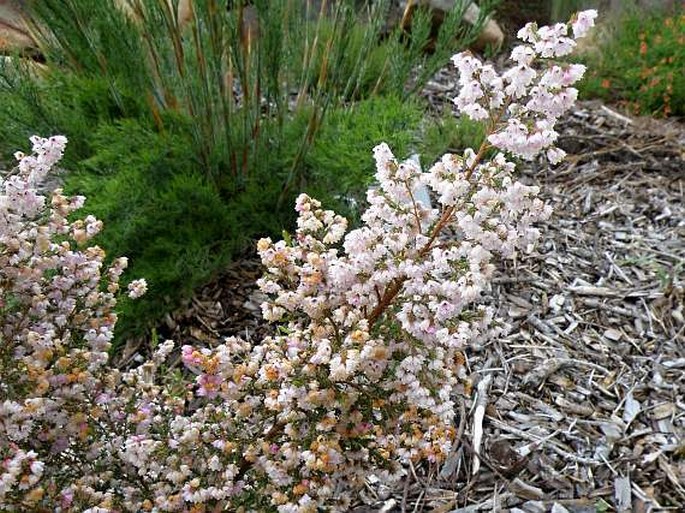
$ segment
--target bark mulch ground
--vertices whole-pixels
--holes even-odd
[[[426,511],[464,513],[483,511],[546,513],[685,511],[685,126],[680,122],[627,117],[599,103],[582,103],[559,124],[560,144],[570,155],[566,162],[555,169],[536,163],[521,170],[526,181],[539,184],[556,214],[542,227],[543,240],[537,253],[502,267],[489,299],[513,328],[507,337],[466,351],[469,380],[457,399],[460,440],[446,465],[439,468],[409,467],[402,487],[389,489],[372,479],[354,512]],[[236,263],[221,279],[203,289],[188,306],[168,318],[160,332],[181,343],[213,344],[223,336],[236,335],[259,341],[271,329],[260,320],[260,296],[254,284],[262,269],[253,256]],[[451,82],[443,77],[428,96],[436,103],[443,102]]]

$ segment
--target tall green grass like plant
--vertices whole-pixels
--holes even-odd
[[[126,117],[131,113],[123,100],[133,92],[140,95],[159,130],[165,130],[160,112],[170,110],[186,113],[191,119],[195,150],[208,176],[222,187],[238,187],[260,167],[260,159],[282,141],[284,126],[296,111],[307,109],[309,119],[300,137],[302,148],[284,179],[292,181],[324,120],[328,107],[380,93],[413,94],[454,51],[474,40],[488,11],[484,8],[481,21],[472,27],[461,22],[468,2],[458,2],[436,35],[435,51],[429,56],[425,54],[431,31],[430,13],[419,8],[413,18],[411,36],[400,26],[385,35],[389,1],[368,2],[349,0],[332,1],[257,0],[249,8],[240,3],[228,10],[227,0],[194,0],[191,19],[185,26],[178,23],[175,3],[164,0],[128,0],[129,9],[123,9],[113,0],[41,0],[32,3],[29,12],[49,62],[75,73],[106,78],[112,99]],[[411,71],[420,70],[408,88]]]

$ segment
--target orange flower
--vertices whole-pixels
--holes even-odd
[[[215,357],[211,357],[213,358],[208,358],[203,362],[202,367],[204,368],[205,372],[211,374],[215,374],[217,370],[219,365],[219,360]]]
[[[23,502],[25,505],[29,505],[33,506],[43,498],[45,491],[42,487],[37,487],[25,494]],[[22,485],[26,485],[23,482]]]
[[[645,41],[642,41],[640,44],[640,49],[639,51],[640,55],[646,55],[647,51],[647,45]]]
[[[603,79],[601,83],[601,87],[607,89],[609,89],[611,86],[611,81],[607,79]]]
[[[294,495],[299,496],[304,495],[308,490],[308,483],[304,481],[302,481],[293,488],[293,491]]]
[[[267,380],[271,381],[275,381],[278,377],[279,375],[278,371],[275,367],[271,365],[267,365],[266,367],[265,365],[265,373]]]

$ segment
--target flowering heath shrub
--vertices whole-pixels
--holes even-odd
[[[592,25],[596,12],[586,11],[565,24],[539,28],[529,24],[518,34],[525,43],[513,50],[514,67],[502,74],[465,53],[453,57],[462,77],[457,106],[471,118],[488,121],[488,139],[477,151],[445,156],[425,174],[412,161],[398,162],[385,144],[375,148],[378,188],[370,191],[361,228],[348,232],[346,221],[304,194],[297,199],[297,231],[284,241],[259,240],[258,249],[267,272],[258,285],[271,297],[263,306],[264,318],[280,324],[278,334],[253,345],[233,337],[212,348],[181,347],[181,358],[193,382],[164,368],[174,343],[165,341],[146,364],[124,373],[107,366],[107,349],[116,317],[112,311],[124,260],[104,272],[100,249],[75,247],[101,228],[94,218],[69,223],[65,216],[82,202],[55,194],[49,209],[32,185],[60,156],[65,139],[34,140],[34,155],[21,158],[18,175],[5,181],[1,250],[3,342],[0,357],[0,502],[7,511],[268,511],[289,512],[344,511],[369,474],[391,481],[401,475],[403,462],[425,460],[438,464],[444,460],[455,439],[453,394],[463,374],[461,350],[498,335],[505,327],[481,300],[495,271],[494,260],[530,251],[540,234],[533,224],[550,216],[550,209],[537,197],[538,188],[514,180],[514,164],[501,152],[489,161],[482,158],[490,145],[526,159],[544,152],[554,163],[564,156],[555,145],[554,123],[574,102],[577,92],[570,86],[584,74],[583,66],[551,64],[541,68],[537,61],[564,56]],[[414,193],[421,184],[432,190],[437,209],[418,201]],[[135,298],[144,292],[145,282],[134,282],[128,293]]]

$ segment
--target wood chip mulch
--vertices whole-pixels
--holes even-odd
[[[513,329],[507,337],[467,351],[470,391],[457,398],[460,441],[446,464],[440,468],[410,467],[401,488],[388,489],[373,480],[357,502],[354,512],[471,512],[558,513],[685,511],[685,126],[682,122],[629,118],[599,103],[582,103],[559,124],[560,146],[570,154],[566,162],[555,169],[539,163],[522,170],[525,181],[539,184],[546,199],[554,206],[555,215],[542,227],[543,240],[537,254],[503,266],[492,290],[492,300]],[[203,289],[190,304],[166,321],[165,335],[181,343],[212,344],[225,336],[236,335],[257,341],[272,329],[259,319],[261,297],[253,283],[262,270],[254,255],[235,264],[221,279]]]

